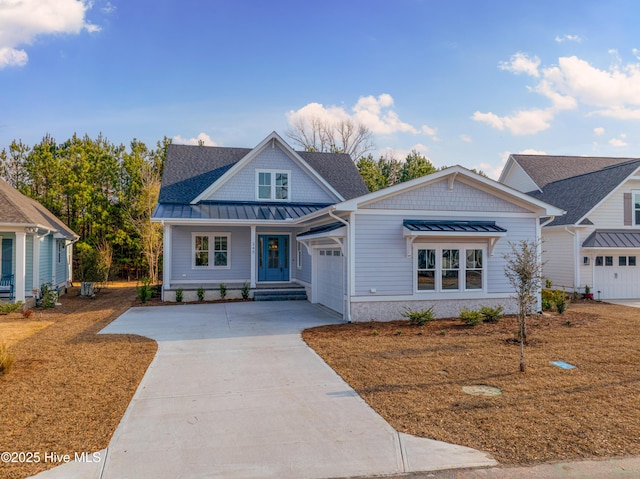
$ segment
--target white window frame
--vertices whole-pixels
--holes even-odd
[[[640,208],[636,208],[636,201],[635,199],[637,194],[640,198],[640,190],[632,190],[631,193],[631,197],[632,205],[631,203],[632,217],[632,225],[635,226],[640,226],[640,222],[636,221],[637,217],[637,213],[640,212]]]
[[[256,169],[255,186],[255,190],[256,200],[261,201],[290,202],[291,200],[291,181],[292,179],[290,170],[266,169]],[[276,198],[276,189],[277,191],[276,178],[276,174],[287,175],[287,198],[282,198],[280,199]],[[264,198],[260,197],[260,174],[269,174],[270,182],[270,193],[269,198]]]
[[[192,232],[191,251],[191,257],[192,269],[200,270],[201,269],[217,269],[215,270],[231,269],[231,233],[227,232]],[[209,256],[208,259],[209,265],[196,265],[196,237],[208,237],[208,241],[209,247],[208,252]],[[225,237],[227,242],[227,247],[226,251],[227,255],[227,264],[224,266],[215,266],[215,241],[217,237]]]
[[[303,250],[302,252],[303,245],[302,243],[298,241],[297,243],[296,258],[296,268],[299,270],[303,269],[302,268],[302,258]]]
[[[414,242],[413,247],[413,280],[414,284],[413,289],[415,294],[422,295],[444,295],[460,293],[487,293],[487,288],[488,266],[487,262],[488,258],[488,248],[486,243],[442,243]],[[427,250],[435,250],[435,288],[431,290],[426,290],[418,289],[418,250],[422,249]],[[458,285],[458,289],[442,289],[442,283],[443,263],[442,256],[444,250],[459,250]],[[466,265],[467,253],[468,250],[482,250],[482,268],[469,268],[470,271],[482,271],[482,288],[466,288],[466,275],[467,269]]]
[[[57,242],[57,264],[62,264],[62,260],[63,256],[62,252],[63,252],[65,246],[63,241],[56,240]]]

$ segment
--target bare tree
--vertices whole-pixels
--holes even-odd
[[[505,274],[515,291],[515,298],[518,304],[518,317],[520,348],[520,371],[524,373],[525,369],[524,347],[527,340],[527,327],[526,323],[527,315],[535,311],[539,292],[542,281],[542,265],[539,252],[540,243],[536,241],[522,240],[516,244],[508,242],[511,249],[510,253],[503,255],[506,262],[504,269]]]
[[[372,140],[373,134],[369,128],[362,124],[356,124],[351,119],[332,122],[324,121],[317,117],[299,117],[286,132],[287,136],[295,143],[306,151],[348,153],[354,162],[375,148]]]

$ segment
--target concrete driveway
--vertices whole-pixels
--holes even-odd
[[[300,330],[311,326],[340,322],[337,318],[306,302],[257,302],[132,308],[102,331],[109,334],[132,333],[154,338],[160,347],[107,449],[92,463],[70,463],[37,476],[41,478],[92,478],[111,479],[134,478],[320,478],[395,474],[407,472],[496,465],[489,456],[476,450],[398,433],[371,408],[300,339]]]

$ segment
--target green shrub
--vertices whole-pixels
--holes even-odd
[[[250,291],[250,286],[248,282],[245,282],[242,287],[241,292],[242,297],[244,300],[248,300],[249,299]]]
[[[225,299],[225,298],[227,294],[227,287],[225,283],[220,283],[219,287],[220,299]]]
[[[175,294],[176,302],[180,303],[183,302],[183,290],[182,288],[178,288]]]
[[[562,290],[555,290],[554,295],[554,301],[556,309],[559,314],[563,314],[567,307],[567,299],[565,289],[564,291],[564,287]]]
[[[151,286],[151,281],[147,278],[142,278],[142,284],[136,287],[136,292],[138,296],[142,303],[146,303],[153,295],[153,289]]]
[[[483,320],[483,316],[481,312],[477,310],[471,310],[466,308],[462,308],[459,313],[459,317],[466,325],[470,326],[474,326],[480,324]]]
[[[543,298],[541,303],[543,311],[548,311],[552,309],[554,304],[552,301],[553,300]]]
[[[57,300],[58,299],[58,295],[57,291],[53,288],[51,284],[41,284],[41,299],[42,297],[41,306],[44,308],[54,308]]]
[[[483,322],[497,322],[501,319],[503,315],[504,307],[500,305],[495,307],[483,306],[481,307],[480,312],[483,317]]]
[[[197,295],[198,301],[203,301],[204,299],[205,291],[203,287],[202,286],[197,289]]]
[[[426,322],[431,321],[435,319],[435,315],[433,311],[433,306],[427,309],[413,310],[407,307],[401,314],[404,318],[408,319],[410,323],[414,325],[423,326]]]
[[[6,374],[11,368],[14,362],[14,355],[8,351],[7,347],[4,343],[0,343],[0,375]]]
[[[0,302],[0,315],[6,315],[17,311],[21,308],[23,303],[19,301],[15,303],[4,303]]]

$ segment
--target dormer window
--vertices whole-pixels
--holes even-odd
[[[257,200],[286,201],[290,200],[290,171],[264,170],[257,170],[256,187]]]

